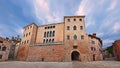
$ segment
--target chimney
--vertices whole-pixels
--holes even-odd
[[[96,37],[96,33],[93,33],[93,36]]]

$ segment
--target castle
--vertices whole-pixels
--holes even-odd
[[[18,56],[17,58],[18,60],[27,61],[43,61],[62,62],[79,61],[96,61],[103,60],[102,51],[102,40],[100,38],[96,37],[96,33],[91,34],[87,34],[85,28],[85,24],[84,20],[85,16],[65,16],[64,18],[64,22],[51,24],[43,25],[41,25],[39,26],[34,23],[32,23],[24,27],[23,37],[22,40],[21,45],[18,52]]]

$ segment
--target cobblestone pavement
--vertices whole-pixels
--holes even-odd
[[[120,68],[120,61],[101,61],[87,62],[30,62],[16,61],[8,61],[6,62],[0,62],[0,68]]]

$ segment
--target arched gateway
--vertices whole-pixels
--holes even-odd
[[[80,61],[80,56],[79,52],[75,51],[74,50],[71,54],[71,60],[74,61]]]

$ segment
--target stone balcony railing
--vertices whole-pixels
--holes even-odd
[[[52,45],[61,45],[65,43],[63,42],[53,42],[51,43],[37,43],[29,45],[31,46],[39,46]]]

